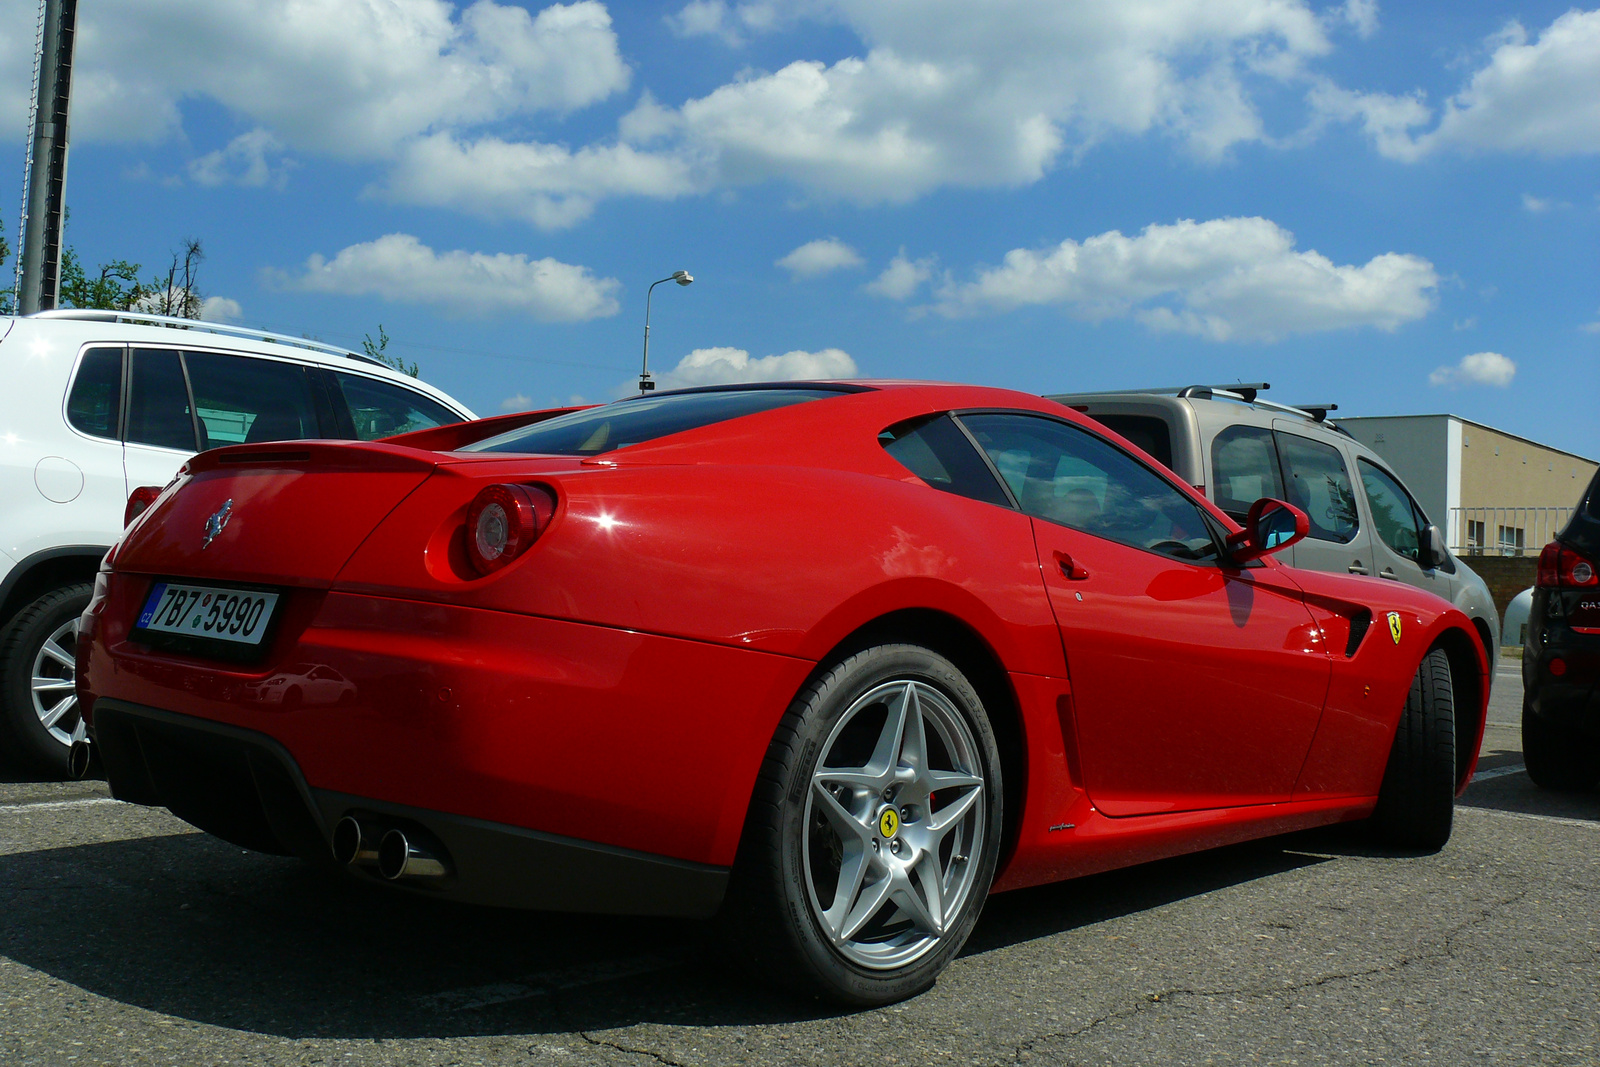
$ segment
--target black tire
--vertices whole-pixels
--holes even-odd
[[[943,657],[914,645],[884,645],[852,655],[816,678],[794,700],[774,736],[760,771],[720,922],[726,944],[756,977],[851,1006],[875,1006],[903,999],[926,990],[960,950],[977,921],[995,873],[1003,827],[1001,767],[995,737],[979,696],[961,672]],[[891,786],[881,799],[874,787],[828,786],[829,770],[857,766],[843,752],[874,753],[860,763],[862,773],[875,766],[890,728],[892,692],[913,693],[925,756],[921,766],[982,781],[933,786],[921,778]],[[828,929],[824,891],[842,929],[854,915],[864,915],[859,934],[846,934],[838,947]],[[897,740],[885,774],[916,774]],[[925,918],[940,913],[944,921],[927,928],[902,904],[913,892]],[[856,817],[867,830],[852,840],[830,820]],[[854,862],[864,872],[841,899],[842,870]],[[841,803],[826,812],[829,794]],[[860,955],[886,953],[863,964]],[[834,886],[824,889],[831,868]]]
[[[70,740],[64,741],[42,723],[33,690],[33,670],[52,635],[78,618],[88,605],[93,587],[85,582],[52,589],[25,607],[9,624],[0,640],[0,716],[10,751],[30,770],[57,778],[67,778]],[[70,735],[79,720],[74,695],[50,692],[40,697],[47,711],[70,699],[62,719],[55,724],[58,732]],[[72,677],[71,668],[46,656],[42,676],[67,680]],[[75,655],[75,634],[71,646],[61,646]]]
[[[1552,791],[1585,791],[1593,788],[1600,779],[1600,743],[1584,734],[1558,723],[1551,722],[1534,711],[1525,697],[1522,716],[1522,737],[1525,765],[1530,778],[1538,787]]]
[[[1446,844],[1451,834],[1456,786],[1455,723],[1452,677],[1448,655],[1437,647],[1425,655],[1411,685],[1396,732],[1370,826],[1377,839],[1390,846],[1436,852]]]

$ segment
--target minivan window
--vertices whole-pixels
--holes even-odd
[[[298,364],[257,357],[245,357],[208,352],[187,352],[185,356],[196,410],[211,448],[238,443],[251,443],[320,437],[308,370]]]
[[[1381,540],[1398,554],[1413,561],[1419,560],[1420,531],[1426,523],[1424,518],[1408,494],[1390,474],[1364,459],[1357,460],[1373,517],[1374,528]]]
[[[1237,521],[1243,522],[1252,503],[1263,497],[1282,499],[1284,494],[1280,477],[1277,450],[1270,429],[1235,424],[1223,430],[1212,440],[1214,497],[1218,507]]]
[[[68,422],[80,431],[94,436],[117,439],[121,407],[123,349],[118,347],[92,349],[84,353],[67,402]]]
[[[1170,430],[1166,421],[1158,416],[1107,413],[1089,416],[1138,447],[1169,469],[1172,469],[1173,460]]]
[[[419,392],[380,380],[342,372],[333,372],[352,419],[357,440],[367,441],[463,421],[461,417],[439,403]]]
[[[1287,487],[1285,499],[1306,513],[1310,523],[1309,537],[1346,544],[1354,538],[1360,526],[1349,473],[1339,448],[1290,433],[1279,433],[1277,439]]]
[[[188,393],[178,351],[164,349],[135,349],[132,354],[132,367],[128,423],[126,441],[194,452],[196,448],[195,424],[190,410]]]

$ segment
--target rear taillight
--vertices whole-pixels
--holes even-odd
[[[1600,568],[1591,560],[1557,541],[1552,541],[1541,550],[1536,573],[1536,585],[1545,588],[1579,588],[1600,586]]]
[[[141,486],[132,491],[125,506],[124,521],[125,528],[129,525],[154,503],[163,491],[162,487],[152,486]]]
[[[527,549],[544,530],[555,510],[555,497],[542,487],[498,483],[481,490],[469,506],[465,530],[468,556],[473,566],[480,574],[487,575],[505,566]]]

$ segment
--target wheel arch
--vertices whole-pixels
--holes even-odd
[[[1026,792],[1026,745],[1019,699],[999,655],[978,632],[958,617],[933,608],[905,608],[886,613],[857,627],[820,658],[808,684],[842,660],[865,649],[887,644],[912,644],[939,654],[957,667],[976,690],[987,712],[1000,754],[1003,785],[1004,828],[997,870],[1003,870],[1011,857],[1022,821],[1022,805]]]
[[[77,545],[42,550],[24,558],[0,582],[0,627],[7,625],[26,606],[51,589],[81,582],[93,582],[100,562],[109,546]]]

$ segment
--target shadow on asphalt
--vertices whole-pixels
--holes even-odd
[[[828,1005],[796,999],[734,975],[714,954],[709,924],[684,921],[542,914],[486,909],[431,900],[330,876],[298,861],[251,854],[196,832],[15,854],[0,859],[0,954],[93,995],[199,1023],[295,1038],[403,1038],[559,1032],[623,1027],[639,1022],[708,1026],[783,1022],[845,1014]],[[1326,860],[1282,847],[1297,838],[1246,845],[993,897],[965,952],[977,953],[1063,932]]]

